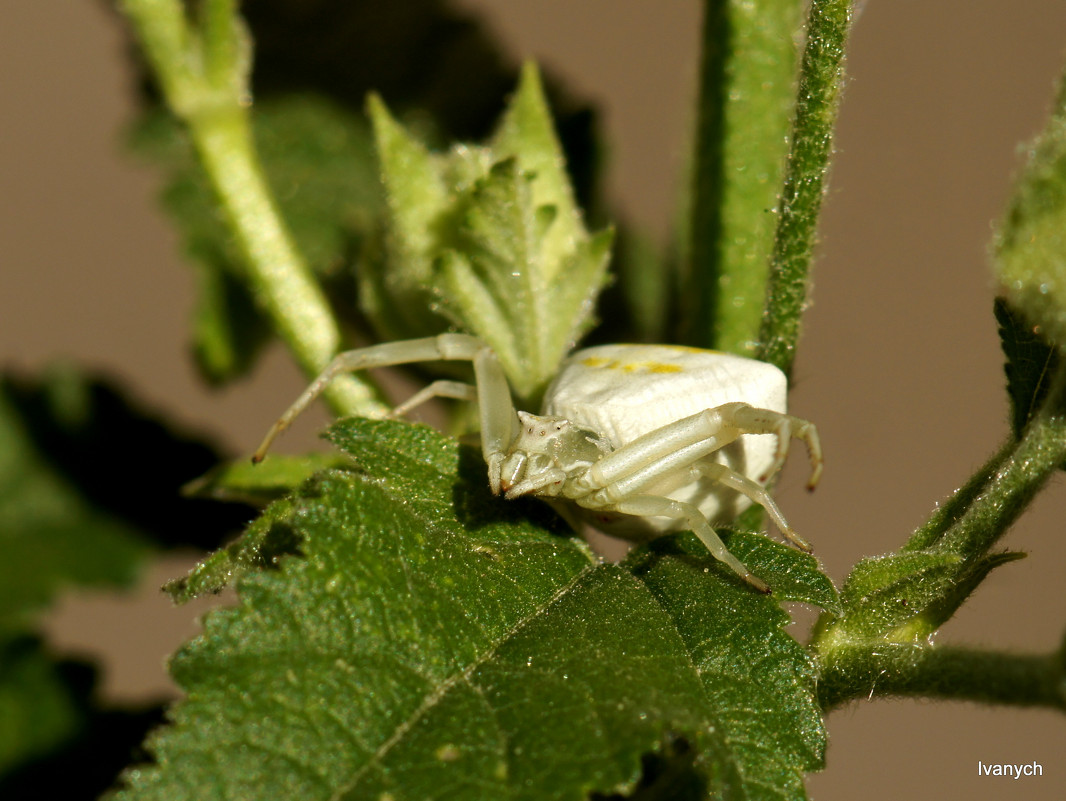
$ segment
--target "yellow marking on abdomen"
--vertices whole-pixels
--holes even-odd
[[[620,370],[627,373],[642,372],[661,374],[682,372],[684,368],[679,365],[652,361],[630,362],[623,362],[617,359],[611,359],[600,357],[587,357],[580,362],[583,366],[595,369],[600,368],[612,370]]]

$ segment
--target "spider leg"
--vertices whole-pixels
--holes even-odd
[[[512,437],[517,421],[506,378],[493,350],[476,337],[463,334],[447,333],[434,337],[378,344],[338,354],[273,425],[252,457],[253,462],[261,461],[277,436],[290,426],[295,418],[320,395],[337,375],[372,368],[431,361],[469,361],[473,363],[482,435],[483,454],[490,468],[490,484],[493,480],[493,465],[496,465],[496,491],[498,491],[498,464],[503,458],[502,453]],[[420,393],[414,397],[420,402],[430,396]],[[409,409],[413,406],[409,400],[404,406]],[[463,397],[470,396],[465,389]]]
[[[809,543],[804,539],[790,526],[774,500],[765,487],[720,463],[703,461],[695,467],[699,472],[711,479],[744,495],[764,508],[782,534],[798,548],[808,553],[813,550]]]
[[[556,469],[544,472],[534,479],[524,481],[513,486],[505,492],[505,496],[509,501],[527,494],[535,494],[545,496],[556,494],[546,491],[542,493],[538,491],[555,484],[560,484],[566,480],[567,476],[563,470]]]
[[[730,553],[702,513],[694,505],[664,497],[651,495],[637,495],[620,501],[610,506],[609,510],[643,517],[662,516],[674,519],[679,522],[678,528],[687,528],[692,530],[716,559],[724,563],[761,593],[767,594],[771,592],[768,585],[749,571],[743,563]]]
[[[810,453],[811,473],[807,483],[807,488],[812,491],[820,479],[823,466],[823,460],[820,442],[815,426],[809,422],[785,413],[753,407],[746,404],[730,404],[727,424],[745,434],[775,434],[778,444],[774,461],[769,469],[758,479],[764,482],[783,466],[793,437],[804,440]]]
[[[752,407],[743,403],[730,403],[700,412],[644,434],[607,455],[590,470],[590,489],[612,486],[611,496],[615,498],[634,494],[673,470],[692,463],[718,450],[746,434],[775,434],[778,438],[778,446],[773,463],[762,480],[778,470],[787,455],[790,439],[794,435],[805,440],[809,449],[812,471],[807,488],[813,488],[820,476],[822,468],[822,454],[816,429],[811,423],[780,412]]]
[[[642,435],[607,454],[589,470],[590,489],[613,487],[610,497],[615,498],[636,494],[645,486],[660,479],[663,475],[693,462],[723,447],[736,439],[741,432],[731,431],[722,421],[721,407],[716,407],[671,423]]]
[[[812,463],[812,482],[816,481],[821,468],[821,453],[816,432],[811,424],[779,412],[755,408],[742,403],[729,403],[676,421],[639,437],[608,454],[590,467],[586,476],[574,483],[574,489],[585,494],[569,496],[580,506],[643,516],[662,516],[677,519],[697,533],[713,555],[755,586],[764,591],[765,584],[750,577],[750,572],[727,552],[698,506],[661,496],[664,483],[668,485],[680,476],[702,473],[763,506],[785,536],[799,548],[809,552],[811,547],[794,532],[764,487],[728,467],[705,458],[746,434],[774,434],[780,437],[773,471],[785,453],[793,430],[807,441]]]
[[[435,398],[440,397],[473,402],[477,401],[477,391],[475,387],[465,383],[447,380],[437,380],[413,395],[401,404],[395,407],[387,416],[391,418],[399,418],[405,416],[419,406]]]

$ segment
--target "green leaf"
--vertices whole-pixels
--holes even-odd
[[[0,630],[0,789],[5,776],[15,768],[47,753],[73,737],[83,723],[83,712],[62,672],[43,650],[38,640],[27,637],[12,636]]]
[[[176,654],[170,668],[188,696],[171,711],[172,723],[148,742],[157,763],[130,771],[121,799],[262,797],[325,798],[587,798],[590,792],[626,794],[657,772],[686,787],[699,784],[739,798],[802,799],[802,772],[820,766],[825,736],[814,700],[814,668],[804,650],[781,630],[788,616],[714,561],[690,535],[658,541],[620,566],[599,564],[582,542],[566,536],[544,503],[503,502],[489,494],[481,455],[427,429],[389,421],[346,420],[332,427],[329,437],[355,459],[355,469],[324,471],[266,513],[272,525],[290,527],[299,556],[280,559],[276,569],[248,571],[238,583],[240,607],[209,614],[205,633]],[[786,598],[829,603],[831,592],[803,553],[791,558],[749,536],[734,535],[729,542]]]
[[[125,709],[99,706],[95,671],[86,664],[57,658],[32,637],[0,635],[0,799],[41,798],[94,799],[110,787],[150,728],[160,723],[163,715],[159,706]]]
[[[605,283],[612,233],[589,234],[582,223],[564,168],[564,161],[536,70],[529,65],[495,135],[486,147],[455,145],[447,155],[434,155],[393,119],[380,101],[372,98],[368,108],[374,127],[388,207],[387,231],[360,276],[363,309],[385,339],[399,339],[436,334],[452,326],[477,335],[493,347],[521,404],[535,406],[562,359],[591,325],[595,298]]]
[[[1029,147],[1028,161],[1016,183],[1006,216],[994,241],[995,267],[1013,308],[1021,312],[1029,323],[1038,329],[1036,333],[1059,347],[1066,345],[1066,268],[1063,256],[1066,251],[1066,77],[1060,84],[1052,116],[1045,130]]]
[[[311,453],[300,456],[273,455],[265,463],[253,464],[246,458],[220,465],[182,487],[183,493],[191,497],[200,497],[223,501],[238,502],[261,507],[289,493],[315,473],[331,467],[343,467],[348,461],[341,455],[325,453]]]
[[[163,588],[175,603],[181,604],[205,594],[218,594],[247,571],[275,568],[282,557],[299,552],[299,537],[285,521],[293,506],[283,498],[316,473],[328,469],[344,469],[351,461],[339,453],[312,453],[300,457],[272,456],[261,464],[252,464],[246,459],[221,465],[186,485],[182,490],[189,495],[262,507],[273,501],[278,501],[257,518],[238,539],[211,554],[191,569],[187,575],[167,582]]]
[[[723,533],[728,549],[773,586],[773,598],[755,598],[742,583],[734,580],[705,581],[700,574],[712,570],[725,577],[725,569],[709,563],[705,548],[694,535],[661,538],[627,558],[626,565],[647,585],[674,622],[696,664],[733,763],[742,780],[743,789],[753,797],[763,797],[750,786],[764,783],[780,791],[787,786],[802,797],[801,771],[821,768],[825,745],[825,733],[819,709],[810,691],[815,682],[814,668],[805,650],[781,630],[790,620],[775,602],[793,601],[840,610],[833,584],[818,569],[814,558],[758,535],[743,532]]]
[[[4,556],[0,563],[0,628],[26,626],[31,613],[48,604],[56,593],[69,586],[118,587],[131,585],[149,548],[138,528],[115,509],[115,494],[122,494],[121,487],[106,487],[101,479],[122,483],[128,474],[126,463],[119,467],[111,458],[128,456],[126,438],[132,431],[123,409],[114,407],[118,396],[67,368],[56,368],[41,383],[5,375],[0,382],[0,541]]]
[[[910,640],[915,634],[906,625],[924,612],[932,604],[939,602],[952,591],[963,564],[963,558],[957,554],[931,550],[905,552],[861,559],[848,577],[841,592],[844,614],[837,622],[830,624],[831,632],[824,640],[834,647],[846,641],[876,639]]]
[[[991,571],[1003,565],[1025,558],[1027,554],[1020,552],[1003,552],[986,555],[971,561],[965,570],[960,571],[950,591],[928,605],[920,617],[910,624],[909,628],[913,631],[916,639],[925,637],[937,630],[948,621],[984,580]]]
[[[282,499],[272,505],[246,529],[240,538],[211,554],[189,571],[188,575],[168,581],[162,588],[176,604],[181,604],[206,594],[217,594],[248,572],[266,569],[276,569],[282,558],[299,552],[301,538],[288,520],[294,510],[290,500]]]
[[[1020,437],[1024,429],[1047,395],[1051,380],[1058,370],[1059,361],[1058,352],[1014,311],[1005,299],[997,297],[994,307],[1002,348],[1006,360],[1004,368],[1007,380],[1007,391],[1011,406],[1012,431],[1016,439]]]
[[[311,96],[284,96],[258,101],[252,118],[257,150],[273,194],[299,249],[320,279],[335,282],[340,307],[352,308],[349,265],[380,213],[380,200],[369,129],[364,119],[328,101]],[[146,113],[136,128],[132,141],[135,151],[166,169],[168,182],[162,199],[178,223],[187,255],[196,263],[200,286],[200,300],[195,319],[194,344],[198,362],[207,379],[221,383],[247,371],[269,335],[269,328],[248,291],[240,254],[217,210],[216,199],[197,161],[188,138],[172,117],[159,110]]]

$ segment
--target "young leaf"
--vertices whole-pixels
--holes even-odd
[[[844,614],[838,622],[830,624],[831,633],[826,640],[837,645],[843,640],[855,640],[905,637],[895,631],[924,611],[930,604],[938,601],[951,590],[962,566],[962,556],[938,551],[912,551],[862,559],[847,578],[841,593]]]
[[[915,632],[915,639],[922,638],[935,631],[948,621],[984,580],[991,571],[1003,565],[1025,558],[1027,554],[1020,552],[1001,552],[987,555],[971,561],[967,568],[956,577],[951,591],[929,604],[920,617],[909,626]]]
[[[721,568],[693,539],[658,544],[624,566],[600,565],[582,543],[563,536],[545,504],[502,501],[488,493],[481,456],[421,426],[350,419],[334,426],[329,436],[355,459],[357,470],[329,470],[308,481],[295,497],[271,508],[274,523],[291,527],[301,555],[281,560],[277,570],[247,572],[239,584],[241,606],[209,615],[205,635],[186,646],[172,661],[172,672],[189,694],[172,712],[172,725],[150,739],[157,763],[130,771],[121,799],[282,796],[303,798],[422,798],[444,792],[450,797],[585,798],[591,792],[630,792],[639,780],[645,756],[680,740],[690,745],[702,780],[739,798],[803,799],[801,773],[820,764],[825,735],[813,701],[814,681],[810,658],[780,629],[786,618],[776,605]],[[788,571],[799,577],[787,595],[809,600],[824,595],[801,553],[794,562],[752,547],[751,565],[780,587]]]
[[[531,207],[538,210],[551,209],[550,224],[545,226],[540,251],[545,280],[551,284],[560,274],[573,248],[573,243],[587,238],[580,211],[576,205],[564,157],[555,130],[538,71],[531,63],[523,68],[520,84],[489,144],[495,162],[514,158],[529,177]]]
[[[433,268],[441,219],[449,205],[449,189],[439,162],[427,148],[394,119],[378,95],[371,95],[367,102],[367,112],[372,124],[386,206],[384,230],[364,255],[358,274],[360,305],[383,340],[393,340],[433,335],[446,330],[449,321],[438,311],[433,284]]]
[[[523,405],[535,405],[565,355],[589,328],[595,299],[607,279],[606,270],[612,236],[609,231],[589,235],[577,210],[536,68],[525,67],[519,88],[488,147],[457,145],[445,156],[435,156],[395,121],[379,101],[372,99],[368,107],[374,126],[388,208],[387,230],[380,249],[369,258],[360,278],[363,308],[382,336],[391,339],[431,335],[452,325],[483,338],[498,354],[511,385]]]
[[[1016,558],[1015,554],[993,554],[989,552],[1051,475],[1066,461],[1066,427],[1061,412],[1064,385],[1061,376],[1056,375],[1040,408],[1015,441],[1011,441],[921,527],[900,552],[860,562],[846,582],[842,593],[845,615],[837,620],[823,616],[812,644],[833,665],[839,679],[858,665],[851,678],[858,678],[865,668],[851,656],[831,653],[855,644],[862,648],[888,641],[917,644],[923,641],[945,622],[993,569]],[[835,695],[847,683],[838,683]]]
[[[591,323],[588,316],[595,296],[604,283],[611,242],[611,232],[565,238],[566,251],[549,233],[564,224],[553,206],[536,206],[535,177],[521,169],[514,159],[498,162],[473,189],[456,227],[456,246],[442,258],[439,282],[447,305],[464,325],[493,346],[517,396],[526,404],[536,405],[545,387],[558,370],[558,365]],[[557,258],[552,258],[551,247],[561,251]]]

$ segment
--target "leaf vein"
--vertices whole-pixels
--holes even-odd
[[[597,566],[590,564],[578,572],[543,604],[524,616],[513,626],[493,641],[478,658],[474,659],[461,671],[445,679],[432,691],[425,696],[421,704],[406,718],[398,724],[393,732],[379,747],[353,776],[350,781],[343,785],[331,797],[331,801],[338,801],[346,796],[372,767],[381,763],[387,754],[397,745],[416,723],[438,704],[455,687],[462,683],[472,686],[470,679],[475,671],[494,657],[501,646],[534,620],[543,614],[569,592]]]

